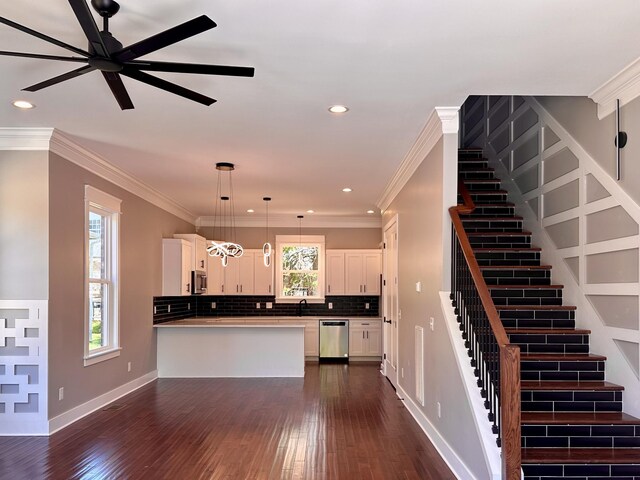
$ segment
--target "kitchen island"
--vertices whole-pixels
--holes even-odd
[[[220,318],[198,317],[188,319],[171,321],[154,325],[157,330],[157,353],[158,375],[161,378],[226,377],[303,377],[305,356],[304,349],[304,335],[305,325],[302,323],[262,320],[254,318]]]

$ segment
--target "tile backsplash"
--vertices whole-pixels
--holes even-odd
[[[220,317],[247,316],[265,317],[276,316],[297,316],[299,311],[299,303],[275,303],[275,296],[220,296],[201,295],[197,296],[154,297],[153,301],[154,311],[153,320],[154,324],[174,320],[196,316]],[[380,296],[327,296],[324,303],[311,303],[302,306],[302,316],[351,317],[375,317],[379,316],[379,310]],[[272,308],[266,309],[267,302],[272,303]],[[333,309],[328,309],[330,303]],[[215,302],[215,308],[211,307]]]

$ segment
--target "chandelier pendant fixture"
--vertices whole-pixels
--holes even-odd
[[[215,164],[218,172],[214,217],[213,236],[219,240],[211,240],[211,245],[207,247],[207,251],[210,256],[219,257],[224,268],[228,265],[228,259],[240,257],[243,255],[243,248],[240,244],[236,242],[235,215],[233,203],[233,188],[232,184],[231,173],[235,168],[234,164],[225,162],[220,162]],[[229,195],[224,195],[222,177],[224,172],[228,172],[228,187]]]
[[[271,263],[272,246],[269,242],[269,225],[268,220],[269,222],[268,206],[271,199],[270,197],[263,197],[266,207],[266,235],[265,242],[263,246],[263,261],[265,267],[270,267]]]

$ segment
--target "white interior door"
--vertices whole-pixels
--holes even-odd
[[[398,316],[398,239],[397,216],[385,226],[383,238],[384,243],[383,256],[383,301],[384,305],[383,332],[384,337],[383,342],[384,349],[383,354],[383,369],[384,373],[393,385],[397,387],[397,355]]]

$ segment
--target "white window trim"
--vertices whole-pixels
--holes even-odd
[[[121,352],[119,332],[120,268],[120,228],[121,200],[89,185],[85,185],[84,258],[84,320],[83,324],[84,332],[84,367],[117,357]],[[89,236],[89,214],[92,209],[101,210],[101,213],[110,215],[110,226],[109,233],[110,237],[109,248],[110,265],[109,263],[111,288],[108,296],[109,304],[107,311],[110,315],[108,333],[110,337],[108,346],[89,351],[89,322],[90,322],[88,305],[89,299]]]
[[[276,246],[275,251],[276,269],[276,296],[275,301],[278,303],[298,303],[304,299],[309,303],[324,303],[325,299],[324,295],[325,289],[325,236],[321,235],[276,235]],[[312,297],[286,297],[281,295],[283,285],[282,276],[281,247],[288,245],[296,246],[300,244],[314,244],[319,246],[318,267],[318,286],[320,295]]]

